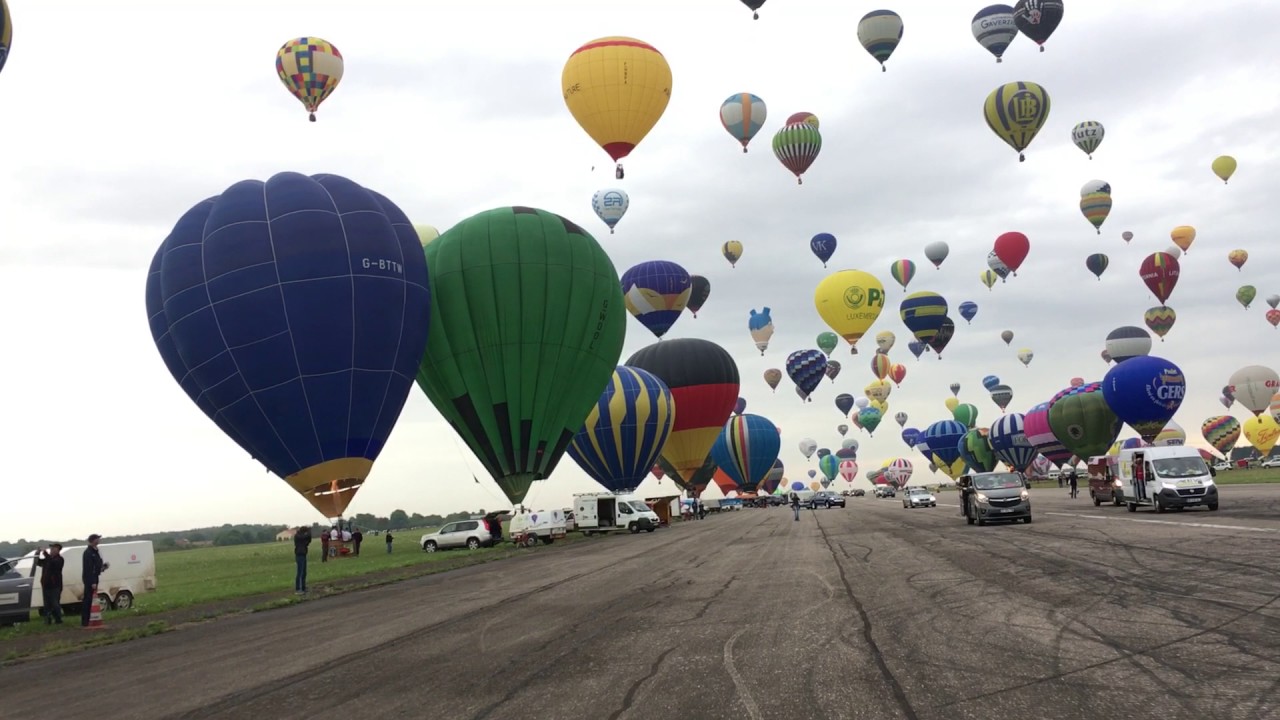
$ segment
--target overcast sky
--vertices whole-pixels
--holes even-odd
[[[240,180],[286,171],[339,173],[389,196],[415,221],[445,229],[476,212],[503,205],[532,205],[567,216],[595,233],[621,273],[638,262],[664,258],[711,279],[712,295],[697,319],[685,313],[666,337],[703,337],[724,345],[738,361],[749,410],[781,425],[787,477],[802,478],[810,467],[796,447],[805,436],[838,448],[836,393],[864,394],[875,332],[889,329],[899,338],[891,357],[909,371],[888,402],[917,428],[950,416],[942,404],[954,380],[987,427],[1000,414],[979,381],[995,373],[1015,391],[1010,411],[1026,411],[1078,377],[1101,380],[1103,339],[1116,325],[1139,324],[1153,301],[1136,273],[1143,256],[1169,246],[1171,228],[1188,223],[1199,230],[1170,301],[1178,323],[1154,353],[1175,361],[1188,375],[1188,396],[1177,416],[1194,445],[1230,373],[1246,364],[1280,365],[1262,297],[1280,291],[1274,212],[1280,168],[1280,5],[1244,1],[1139,3],[1073,0],[1044,53],[1019,36],[999,64],[970,35],[970,17],[987,2],[933,0],[887,3],[904,18],[905,35],[884,72],[856,41],[857,21],[876,5],[835,0],[770,0],[756,22],[737,0],[501,0],[401,2],[90,2],[11,0],[15,43],[0,80],[4,148],[0,192],[0,301],[6,345],[3,375],[7,507],[0,538],[107,535],[232,522],[297,523],[320,519],[305,501],[228,439],[193,405],[167,372],[148,333],[143,293],[149,260],[174,223],[190,206]],[[673,69],[672,100],[656,127],[626,162],[627,179],[615,184],[610,158],[577,126],[560,97],[560,71],[571,51],[591,39],[618,33],[658,47]],[[437,512],[504,506],[506,500],[417,387],[351,512]],[[870,271],[888,287],[889,303],[856,357],[835,351],[845,370],[803,405],[788,379],[772,394],[760,376],[826,330],[813,305],[813,287],[828,272],[847,267]],[[331,40],[346,57],[346,75],[313,124],[274,74],[274,54],[284,41],[305,33]],[[983,123],[982,102],[996,85],[1017,80],[1040,82],[1052,96],[1052,112],[1023,164]],[[909,289],[943,293],[960,327],[943,357],[912,358],[889,264],[910,257],[920,268]],[[824,148],[800,187],[770,152],[770,138],[789,114],[804,110],[820,117]],[[733,92],[754,92],[768,103],[769,119],[746,156],[719,123],[718,105]],[[978,280],[995,236],[1011,229],[1028,234],[1033,250],[1018,275],[988,291]],[[888,417],[873,437],[857,431],[863,471],[903,455],[928,472]],[[567,456],[552,479],[534,486],[529,505],[554,508],[594,485]],[[1099,236],[1078,210],[1079,187],[1094,177],[1112,183],[1114,207]],[[631,209],[612,236],[589,208],[593,191],[617,184],[629,191]],[[748,310],[770,306],[777,332],[762,358],[747,333]],[[1091,161],[1071,143],[1070,129],[1084,119],[1104,123],[1107,137]],[[826,271],[808,249],[818,231],[836,234],[840,246]],[[1229,187],[1211,175],[1209,162],[1226,152],[1241,162]],[[631,317],[623,359],[655,338]],[[923,258],[925,243],[948,241],[952,254],[938,271]],[[1083,266],[1089,253],[1107,252],[1112,264],[1099,283]],[[746,246],[735,270],[720,255],[721,243],[734,238]],[[1232,297],[1243,283],[1256,284],[1260,297],[1247,312]],[[1242,273],[1225,260],[1234,247],[1251,252]],[[981,306],[971,326],[954,308],[967,299]],[[1037,354],[1028,368],[1014,357],[1025,346]],[[100,39],[92,50],[75,49],[76,38]],[[673,489],[649,479],[642,494]]]

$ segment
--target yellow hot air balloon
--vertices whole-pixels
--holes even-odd
[[[943,402],[948,412],[954,412],[955,408],[959,406],[960,402],[956,397],[949,397]]]
[[[980,273],[980,280],[990,290],[1000,277],[992,270],[988,269]]]
[[[882,416],[887,414],[889,406],[888,401],[876,400],[870,400],[868,406],[869,407],[881,410]]]
[[[871,403],[885,403],[892,392],[893,386],[888,380],[881,379],[872,382],[864,387],[864,393]]]
[[[1215,159],[1211,165],[1212,171],[1226,184],[1237,168],[1237,162],[1232,156],[1223,155]]]
[[[743,251],[743,246],[741,242],[737,241],[728,241],[723,244],[721,250],[724,257],[731,263],[731,267],[736,267],[736,262],[741,258]]]
[[[1171,238],[1176,246],[1184,252],[1188,252],[1190,246],[1196,238],[1196,231],[1194,227],[1188,226],[1177,226],[1171,232]]]
[[[994,133],[1019,153],[1019,162],[1025,161],[1025,157],[1022,152],[1032,141],[1047,120],[1051,104],[1047,91],[1036,83],[1028,82],[1012,82],[1001,86],[992,91],[985,101],[984,113],[987,124]]]
[[[343,76],[344,62],[341,54],[331,43],[316,37],[301,37],[285,43],[277,53],[276,67],[279,78],[286,87],[308,109],[310,122],[316,122],[316,113],[320,105],[336,88]]]
[[[1264,457],[1268,455],[1280,439],[1280,426],[1270,414],[1264,413],[1248,419],[1243,425],[1243,434],[1253,447]]]
[[[420,243],[424,248],[434,240],[440,236],[439,232],[434,226],[428,225],[415,225],[414,229],[419,239]]]
[[[883,310],[885,297],[882,283],[871,274],[858,270],[843,270],[830,275],[819,283],[815,291],[815,304],[819,314],[831,329],[847,341],[855,353],[858,340],[869,330]]]
[[[612,36],[597,39],[583,45],[572,53],[562,70],[562,92],[568,109],[586,133],[616,161],[626,157],[652,129],[665,110],[670,98],[672,83],[671,69],[662,54],[648,43],[630,37]],[[616,178],[623,178],[622,166],[619,161]]]

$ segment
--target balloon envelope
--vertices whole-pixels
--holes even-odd
[[[971,30],[977,42],[1000,62],[1005,51],[1012,40],[1016,38],[1018,32],[1013,16],[1013,6],[996,4],[981,9],[971,20]]]
[[[320,105],[332,94],[343,77],[344,61],[340,51],[330,43],[317,37],[303,37],[286,42],[277,52],[276,67],[278,76],[287,89],[303,104],[313,122]],[[3,66],[9,43],[6,35],[10,30],[6,9],[0,6],[0,67]]]
[[[625,272],[620,281],[626,309],[657,337],[661,338],[679,318],[684,309],[692,290],[690,277],[683,267],[668,261],[651,261],[638,264]]]
[[[774,423],[758,415],[747,414],[730,418],[723,428],[711,450],[712,457],[723,471],[733,479],[741,490],[752,493],[772,468],[780,449],[780,436]]]
[[[586,133],[616,161],[628,155],[654,127],[668,104],[672,86],[672,73],[663,55],[648,43],[629,37],[611,36],[590,41],[573,52],[562,70],[562,94],[568,109]],[[630,81],[633,77],[644,81]]]
[[[568,453],[584,471],[608,490],[618,492],[636,488],[651,471],[667,438],[674,419],[674,403],[669,390],[661,380],[644,370],[621,366],[616,368],[609,383],[568,446]]]
[[[1031,142],[1047,120],[1051,104],[1047,91],[1037,83],[1020,81],[1005,84],[992,91],[985,101],[984,116],[989,127],[996,135],[1019,153],[1019,161],[1025,159],[1022,153]]]

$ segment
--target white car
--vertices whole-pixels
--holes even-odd
[[[906,488],[903,495],[903,508],[928,507],[936,507],[937,503],[937,498],[924,487],[915,486]]]
[[[1280,468],[1280,457],[1273,456],[1266,459],[1259,465],[1263,468]]]
[[[1223,461],[1219,461],[1212,466],[1214,470],[1219,472],[1232,470],[1234,466],[1231,463]]]

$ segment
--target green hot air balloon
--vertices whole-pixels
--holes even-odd
[[[1255,287],[1251,285],[1242,285],[1237,291],[1235,296],[1238,302],[1247,310],[1256,297],[1257,291]]]
[[[964,425],[969,429],[973,429],[976,423],[978,416],[978,409],[972,404],[968,403],[964,403],[959,405],[952,411],[953,419]]]
[[[837,346],[840,338],[834,332],[826,331],[819,334],[816,339],[817,347],[825,353],[829,357]]]
[[[1052,433],[1064,446],[1076,456],[1083,459],[1105,454],[1118,437],[1123,424],[1106,402],[1099,381],[1061,391],[1050,401],[1049,422]]]
[[[564,217],[529,207],[505,207],[482,212],[461,222],[424,247],[432,290],[431,331],[417,377],[419,386],[484,465],[512,503],[522,503],[533,481],[548,478],[612,376],[621,354],[627,314],[617,273],[607,254],[590,234]]]
[[[976,428],[968,431],[960,441],[962,448],[962,457],[974,472],[982,473],[994,471],[999,461],[990,445],[988,435],[989,431],[984,428]]]

